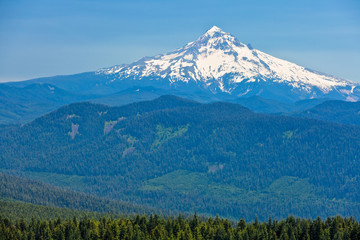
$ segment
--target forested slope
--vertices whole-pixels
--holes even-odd
[[[47,208],[35,207],[35,205],[23,204],[21,203],[30,203],[38,205],[75,210],[79,213],[80,211],[93,212],[122,215],[141,214],[160,213],[160,211],[135,204],[112,200],[102,198],[86,194],[52,186],[36,181],[0,173],[0,190],[1,208],[3,213],[11,211],[15,215],[19,216],[21,211],[18,207],[27,209],[33,207],[39,210],[43,209],[47,211],[52,208]],[[27,217],[34,215],[35,211],[30,211],[31,213]],[[36,214],[42,216],[41,212]],[[10,207],[13,209],[6,209]]]
[[[301,117],[316,119],[332,122],[335,122],[343,124],[360,125],[360,102],[350,102],[331,100],[333,101],[326,101],[314,107],[301,112],[294,115]]]
[[[158,208],[185,211],[197,211],[203,214],[219,215],[234,218],[241,216],[250,219],[258,218],[265,219],[269,216],[285,217],[291,214],[306,217],[326,216],[338,214],[360,216],[360,193],[357,187],[360,183],[360,128],[315,120],[255,113],[237,104],[221,103],[202,104],[171,96],[164,96],[153,101],[141,102],[120,107],[112,107],[87,103],[71,104],[23,126],[6,127],[0,131],[0,165],[2,171],[101,196],[150,205]]]

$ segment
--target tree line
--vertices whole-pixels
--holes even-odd
[[[189,240],[194,239],[265,239],[274,240],[278,239],[285,240],[310,240],[314,239],[318,240],[337,239],[357,240],[360,239],[360,223],[353,218],[343,218],[339,216],[334,217],[323,220],[319,218],[313,219],[302,219],[291,216],[285,219],[279,221],[270,219],[264,222],[255,221],[248,223],[243,219],[236,223],[218,217],[212,218],[202,219],[195,213],[192,217],[186,218],[180,215],[175,218],[163,218],[156,215],[145,216],[137,215],[133,217],[123,217],[115,219],[104,217],[97,219],[88,218],[87,216],[81,219],[74,218],[66,219],[44,220],[33,218],[28,222],[23,219],[13,221],[7,218],[0,216],[0,240],[27,239],[99,239],[183,239]]]

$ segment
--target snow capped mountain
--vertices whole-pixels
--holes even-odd
[[[112,67],[98,70],[95,74],[107,76],[107,84],[123,81],[127,82],[137,80],[155,81],[168,83],[169,88],[176,88],[180,85],[184,88],[195,85],[208,90],[215,94],[226,94],[232,97],[238,97],[259,95],[264,97],[291,100],[305,99],[310,98],[328,97],[353,101],[359,99],[360,93],[359,84],[310,70],[306,68],[290,62],[277,58],[255,49],[238,41],[234,36],[214,26],[194,42],[190,42],[183,47],[167,54],[144,58],[131,64]]]

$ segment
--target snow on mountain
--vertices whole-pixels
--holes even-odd
[[[237,96],[261,95],[270,86],[275,90],[277,85],[287,89],[286,95],[297,94],[301,98],[323,97],[327,95],[348,100],[359,100],[359,84],[324,74],[319,73],[293,63],[277,58],[255,49],[238,41],[234,36],[214,26],[194,42],[190,42],[183,47],[167,54],[144,58],[131,64],[115,66],[110,68],[101,69],[96,73],[108,75],[109,83],[126,79],[140,80],[144,79],[168,81],[170,86],[176,87],[178,83],[185,83],[194,82],[201,86],[210,90],[214,93],[226,93]]]

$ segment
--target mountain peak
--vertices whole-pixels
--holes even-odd
[[[212,36],[216,33],[224,33],[221,29],[216,26],[214,26],[210,28],[205,34],[210,35],[208,36]]]
[[[233,51],[235,46],[241,47],[245,46],[245,45],[238,41],[232,34],[225,32],[217,26],[213,26],[206,32],[201,36],[194,42],[189,43],[189,44],[185,46],[188,48],[192,46],[194,46],[200,49],[204,49],[204,47],[216,49],[221,49],[224,51]]]
[[[142,59],[132,64],[115,66],[111,68],[102,70],[101,72],[110,75],[114,74],[111,81],[119,79],[136,79],[159,80],[159,84],[165,80],[171,87],[184,86],[188,83],[195,84],[214,93],[227,93],[234,96],[241,97],[259,95],[270,99],[280,86],[287,93],[280,96],[289,95],[288,99],[316,98],[325,96],[334,96],[339,99],[358,100],[360,93],[360,85],[309,70],[296,64],[274,57],[242,43],[233,35],[223,31],[218,26],[213,26],[196,40],[170,53]]]

